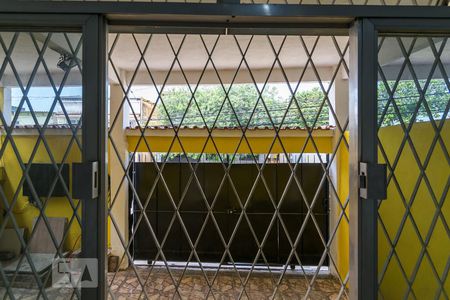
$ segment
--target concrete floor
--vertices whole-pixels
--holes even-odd
[[[210,293],[205,277],[199,270],[188,269],[181,280],[177,294],[173,280],[165,268],[155,268],[150,272],[149,267],[137,266],[137,271],[145,287],[144,292],[138,279],[133,270],[121,271],[116,274],[108,273],[108,281],[111,285],[110,299],[180,299],[188,299],[192,300],[203,299],[237,299],[242,292],[242,299],[270,299],[273,293],[276,279],[280,274],[256,271],[251,276],[243,293],[242,284],[236,272],[223,270],[215,279]],[[275,299],[304,299],[311,276],[305,276],[288,272],[279,286]],[[345,293],[341,296],[341,286],[337,280],[331,276],[320,275],[315,281],[307,299],[317,300],[322,299],[347,299]],[[47,289],[47,298],[55,300],[71,299],[73,290],[69,289],[56,289],[51,287]],[[16,299],[35,299],[38,294],[38,290],[34,288],[22,288],[12,288]],[[182,274],[182,269],[171,269],[171,274],[177,283]],[[206,271],[208,279],[212,283],[215,271]],[[239,271],[243,282],[248,273],[244,271]],[[0,298],[4,299],[5,289],[0,286]]]

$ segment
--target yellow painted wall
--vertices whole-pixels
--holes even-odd
[[[426,170],[426,174],[437,199],[443,199],[442,215],[449,223],[450,217],[450,195],[448,191],[443,200],[446,185],[450,179],[450,167],[442,149],[439,144],[432,153],[432,157]],[[412,222],[408,219],[395,250],[407,275],[411,276],[421,249],[421,244],[416,235]],[[427,250],[436,268],[438,275],[442,278],[445,267],[450,260],[450,238],[445,230],[442,220],[438,218],[436,227],[432,233]],[[392,242],[405,211],[400,195],[393,181],[388,185],[388,199],[384,200],[380,208],[380,215],[385,225]],[[422,180],[413,204],[410,211],[424,241],[436,210],[431,197],[424,181]],[[405,197],[410,198],[419,177],[419,171],[410,146],[406,144],[395,172],[398,182]],[[391,261],[380,287],[384,299],[402,299],[407,288],[406,282],[403,278],[398,262],[395,257]],[[424,299],[433,298],[438,286],[426,256],[419,270],[413,288],[417,299]],[[420,159],[423,164],[435,135],[430,122],[416,123],[411,132],[411,138]],[[347,222],[341,222],[337,233],[338,249],[337,266],[339,274],[345,277],[348,271],[349,263],[349,230]],[[393,126],[380,129],[379,136],[391,164],[394,160],[404,135],[400,126]],[[343,145],[339,148],[338,183],[338,191],[341,201],[345,201],[349,190],[349,153]],[[383,269],[390,249],[389,242],[385,237],[380,223],[379,226],[379,270]],[[450,150],[450,125],[447,120],[440,134],[444,145]],[[445,290],[450,293],[450,280],[445,281]],[[379,152],[379,162],[384,163],[381,152]]]
[[[211,139],[207,141],[207,137],[185,137],[181,136],[180,139],[186,153],[201,153],[206,142],[207,143],[203,153],[213,154],[217,153],[216,147],[220,153],[250,153],[250,147],[254,153],[268,153],[275,137],[248,137],[248,144],[245,139],[239,145],[240,137],[214,137],[215,146]],[[178,140],[176,139],[171,149],[170,147],[174,137],[170,136],[146,136],[147,142],[152,152],[168,152],[169,148],[171,152],[183,152]],[[307,137],[282,137],[282,143],[287,153],[300,153],[306,142]],[[128,136],[128,148],[130,152],[149,152],[145,141],[138,136]],[[313,139],[320,153],[332,153],[332,138],[327,136],[318,136]],[[282,147],[278,139],[277,139],[270,152],[273,153],[283,153]],[[315,149],[311,140],[309,139],[303,152],[306,153],[316,153]]]
[[[4,177],[1,183],[6,196],[10,204],[19,185],[22,175],[22,170],[14,152],[11,144],[8,140],[5,152],[1,158],[1,162],[4,167]],[[39,215],[39,210],[28,201],[28,197],[23,196],[21,188],[16,202],[13,208],[13,212],[18,225],[26,229],[26,239],[32,229],[34,219]],[[56,197],[50,199],[45,210],[46,217],[66,217],[68,223],[73,213],[73,210],[66,197]],[[20,154],[23,163],[27,163],[29,159],[37,140],[37,135],[14,135],[14,142]],[[46,136],[47,141],[56,162],[61,162],[64,154],[69,145],[70,136]],[[75,219],[70,227],[67,238],[64,244],[64,251],[80,248],[81,241],[81,228]],[[52,162],[42,142],[38,145],[38,150],[33,160],[34,163],[47,163]],[[77,145],[72,143],[66,162],[81,162],[81,154]],[[5,144],[5,135],[1,135],[1,144]],[[81,204],[78,207],[78,213],[81,219]],[[12,224],[10,220],[7,226],[11,228]],[[78,204],[78,200],[74,200],[74,205]]]
[[[337,262],[336,260],[337,270],[342,279],[344,280],[348,273],[349,269],[349,224],[344,215],[343,215],[338,227],[335,239],[336,239],[338,245]],[[344,205],[349,195],[349,152],[345,144],[344,140],[342,140],[339,146],[338,152],[337,181],[337,191],[342,205]],[[340,207],[336,211],[336,217],[340,217],[342,211]],[[347,206],[345,212],[347,218],[349,215],[349,206]],[[348,130],[345,134],[345,138],[349,141],[349,133]]]
[[[399,261],[402,265],[407,277],[411,277],[422,248],[414,228],[413,223],[408,217],[395,250],[400,260],[398,261],[394,255],[388,266],[386,274],[380,286],[380,290],[385,299],[404,299],[404,294],[407,289],[407,284],[400,270]],[[439,143],[432,153],[431,159],[425,172],[437,199],[445,201],[442,210],[443,217],[450,223],[450,194],[448,190],[448,185],[450,178],[450,166]],[[424,180],[419,182],[418,190],[411,208],[411,213],[422,239],[426,239],[436,209]],[[438,218],[429,243],[426,248],[439,276],[443,278],[446,265],[450,262],[450,238],[443,224],[442,219]],[[382,202],[379,212],[391,240],[393,241],[402,218],[406,210],[393,180],[388,187],[388,198]],[[413,155],[412,148],[406,144],[394,173],[405,198],[410,199],[417,182],[420,172]],[[435,299],[435,295],[438,285],[432,270],[429,259],[425,255],[413,284],[413,290],[417,299]],[[411,138],[422,164],[424,163],[428,151],[435,135],[430,123],[415,123],[411,132]],[[400,126],[393,126],[380,129],[379,136],[389,161],[392,165],[404,135]],[[378,227],[379,245],[379,271],[384,267],[390,248],[380,223]],[[447,120],[441,132],[442,143],[450,150],[450,124]],[[450,294],[450,280],[448,276],[445,285],[445,290]],[[380,152],[379,157],[380,162],[385,162]],[[441,293],[440,299],[444,299]]]

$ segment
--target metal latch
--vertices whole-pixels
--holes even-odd
[[[93,199],[98,197],[98,184],[99,180],[98,169],[98,161],[82,163],[72,163],[72,194],[73,198],[78,199]]]
[[[359,174],[360,184],[360,197],[366,199],[374,199],[381,200],[387,198],[387,171],[386,164],[379,164],[360,162]]]

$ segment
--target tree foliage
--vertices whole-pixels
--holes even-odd
[[[282,97],[276,85],[266,85],[260,97],[256,88],[253,84],[236,84],[231,87],[227,98],[225,90],[229,87],[213,86],[200,86],[193,95],[187,87],[178,87],[169,89],[163,92],[155,112],[153,123],[169,126],[197,126],[220,127],[236,127],[240,126],[257,127],[296,127],[315,127],[329,124],[329,120],[333,118],[330,114],[330,110],[323,91],[318,87],[296,93],[295,100],[290,97]],[[434,119],[441,119],[449,102],[449,90],[442,79],[432,79],[427,87],[425,94],[426,104],[423,100],[419,106],[420,95],[414,81],[410,80],[402,80],[396,86],[394,81],[388,81],[389,89],[393,91],[394,100],[390,99],[389,94],[383,81],[378,83],[378,114],[382,126],[389,126],[404,123],[428,121],[430,116]],[[426,83],[423,79],[418,82],[423,89]]]
[[[432,79],[427,87],[425,91],[425,97],[420,102],[420,95],[414,80],[401,80],[396,86],[394,81],[388,81],[389,90],[393,93],[393,99],[390,99],[388,91],[384,82],[378,82],[378,115],[379,121],[382,121],[382,126],[390,126],[399,124],[402,122],[406,124],[413,122],[429,121],[430,117],[436,120],[443,118],[446,108],[449,104],[450,98],[450,93],[443,79]],[[425,86],[426,80],[418,80],[422,90]]]
[[[161,100],[156,109],[157,122],[161,125],[205,126],[205,122],[208,127],[231,127],[246,126],[253,127],[262,126],[275,127],[298,126],[302,127],[311,126],[319,126],[328,124],[329,116],[329,109],[324,97],[324,93],[318,88],[296,93],[296,102],[292,97],[282,98],[277,87],[268,85],[263,91],[260,98],[255,85],[249,84],[232,85],[227,98],[224,89],[220,86],[207,86],[199,87],[195,92],[193,98],[189,88],[173,88],[162,93]]]

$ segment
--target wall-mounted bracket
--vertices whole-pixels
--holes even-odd
[[[385,164],[376,164],[370,163],[360,162],[359,171],[360,185],[360,197],[366,199],[373,199],[382,200],[387,198],[387,169]]]
[[[73,198],[78,199],[93,199],[98,197],[98,184],[99,180],[98,165],[98,161],[82,163],[72,163],[72,194]]]

